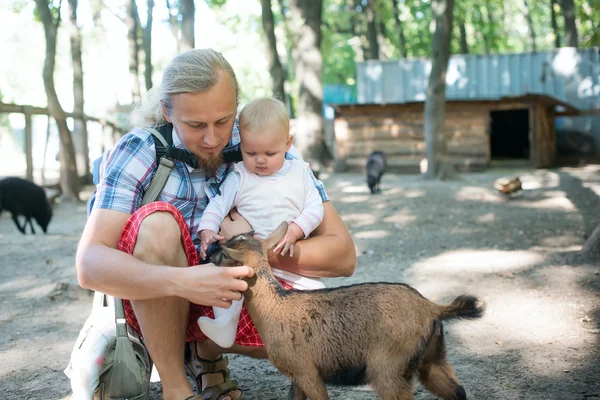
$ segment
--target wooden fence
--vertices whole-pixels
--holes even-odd
[[[33,134],[32,123],[32,115],[43,115],[51,118],[50,112],[47,108],[37,107],[26,105],[21,105],[5,103],[0,102],[0,113],[14,113],[23,114],[25,119],[25,147],[26,169],[26,179],[33,181],[33,171],[32,138]],[[66,112],[66,117],[81,121],[87,124],[88,121],[96,122],[100,124],[103,129],[111,129],[113,137],[118,134],[123,134],[123,130],[113,122],[106,119],[93,117],[88,115],[69,112]]]

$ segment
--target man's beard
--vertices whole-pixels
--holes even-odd
[[[224,160],[222,153],[217,154],[219,155],[207,158],[196,157],[198,162],[198,168],[204,172],[207,177],[211,177],[215,176],[220,166],[223,164]]]

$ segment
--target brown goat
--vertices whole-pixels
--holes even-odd
[[[283,224],[265,241],[253,238],[253,232],[236,236],[224,243],[222,250],[212,256],[212,261],[222,266],[245,265],[253,267],[257,275],[248,279],[249,287],[245,294],[246,305],[264,343],[272,364],[293,381],[287,399],[329,399],[325,383],[344,385],[371,384],[382,399],[413,399],[412,379],[415,375],[430,392],[444,399],[466,399],[466,394],[446,359],[446,351],[442,321],[455,318],[475,319],[482,315],[485,305],[472,296],[459,296],[448,306],[437,306],[408,285],[393,283],[367,283],[335,288],[304,291],[283,289],[272,274],[266,253],[284,236],[288,224]]]

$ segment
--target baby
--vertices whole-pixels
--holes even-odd
[[[278,100],[270,98],[261,98],[251,102],[244,107],[239,116],[242,159],[226,177],[220,189],[220,193],[212,199],[202,215],[197,234],[200,238],[200,256],[205,259],[207,250],[211,243],[225,239],[217,233],[223,220],[234,206],[248,222],[257,236],[265,238],[284,221],[289,221],[288,232],[273,250],[283,255],[293,256],[294,245],[298,239],[306,238],[321,223],[323,216],[322,200],[315,186],[309,166],[302,160],[285,159],[292,144],[293,136],[289,134],[289,117],[285,104]],[[215,321],[203,316],[199,322],[204,333],[215,342],[221,341],[225,344],[233,343],[242,302],[234,303],[226,310],[215,308]],[[273,268],[274,275],[297,289],[315,289],[324,287],[320,279],[301,276],[297,274]]]

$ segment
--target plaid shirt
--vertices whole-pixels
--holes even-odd
[[[142,199],[149,186],[157,167],[154,139],[150,133],[140,128],[134,128],[119,141],[109,154],[101,174],[93,207],[119,211],[131,214],[142,206]],[[163,190],[157,200],[173,204],[183,215],[196,245],[199,246],[199,240],[194,237],[203,213],[210,199],[216,195],[219,185],[227,174],[233,163],[221,165],[215,177],[208,179],[202,171],[191,167],[176,159],[175,165]],[[239,150],[240,138],[237,120],[232,131],[232,137],[223,152]],[[314,183],[323,201],[329,201],[322,182],[313,177]],[[300,159],[293,146],[286,155],[286,159]],[[173,131],[173,145],[178,148],[184,148],[177,135]]]

